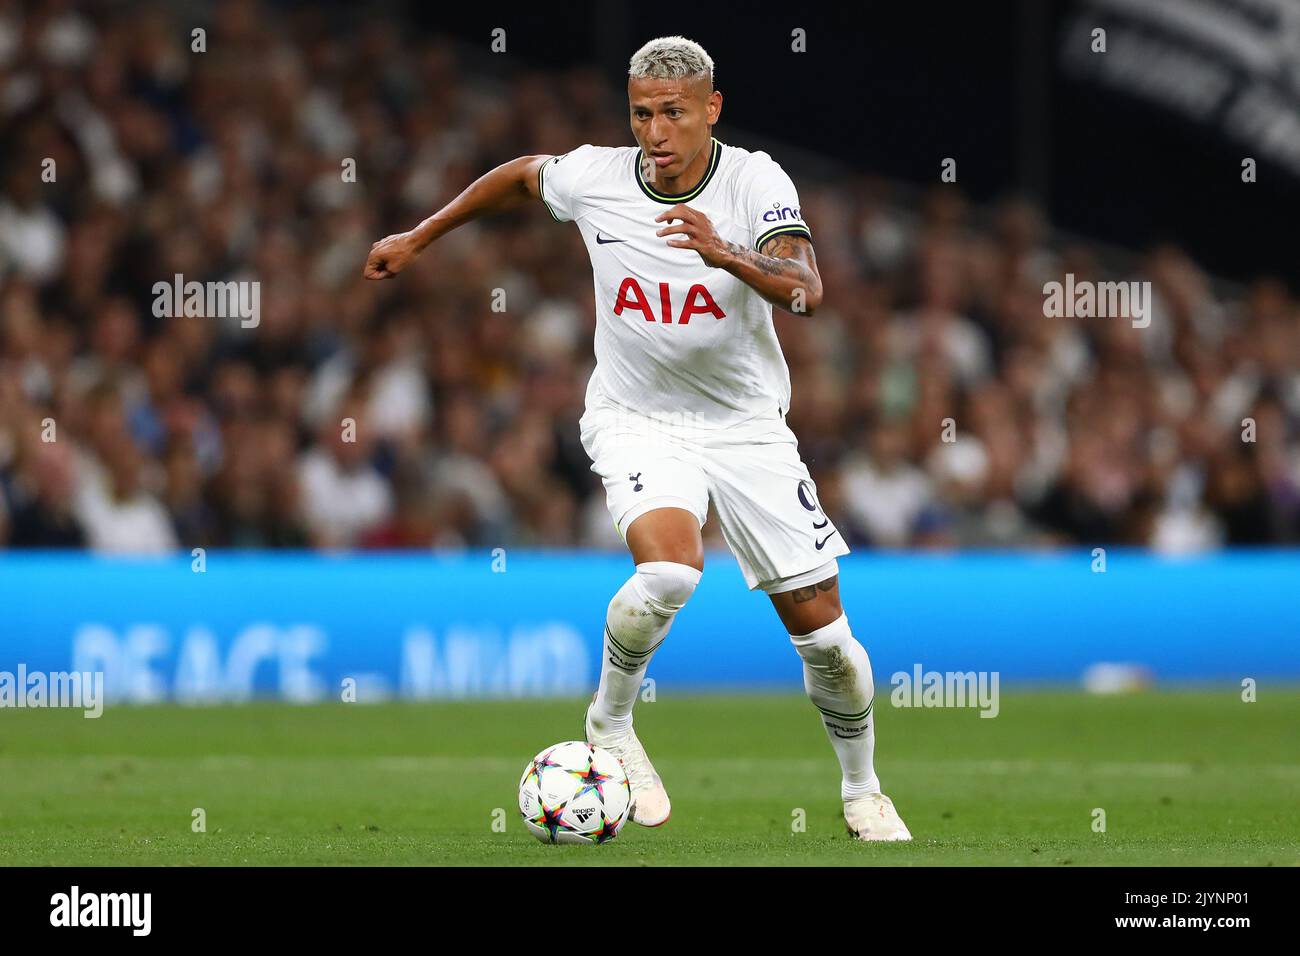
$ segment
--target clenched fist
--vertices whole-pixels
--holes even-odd
[[[388,235],[372,245],[364,269],[364,278],[370,280],[391,278],[401,272],[420,252],[420,248],[410,232]]]

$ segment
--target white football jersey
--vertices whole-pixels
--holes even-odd
[[[645,179],[640,148],[584,145],[544,163],[539,174],[541,196],[556,220],[577,222],[592,262],[596,305],[595,368],[586,392],[587,410],[613,405],[669,422],[707,429],[726,428],[759,417],[775,418],[789,410],[790,374],[773,327],[772,306],[750,287],[726,271],[706,265],[695,250],[667,246],[681,234],[659,237],[655,232],[671,224],[654,218],[679,202],[706,214],[721,237],[754,250],[781,233],[811,237],[792,180],[769,155],[724,144],[713,138],[709,167],[700,182],[686,194],[666,195]]]

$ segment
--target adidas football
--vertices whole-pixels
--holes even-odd
[[[631,802],[630,785],[620,761],[609,752],[581,741],[567,741],[544,749],[525,766],[519,787],[519,808],[528,830],[538,839],[547,843],[604,843],[614,838],[627,820]]]

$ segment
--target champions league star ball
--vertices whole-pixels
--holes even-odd
[[[620,761],[607,751],[580,741],[568,741],[543,749],[525,768],[519,787],[519,808],[527,828],[539,840],[546,843],[603,843],[613,839],[627,821],[631,803],[630,785]]]

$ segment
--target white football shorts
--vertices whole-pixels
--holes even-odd
[[[749,588],[778,593],[818,582],[837,573],[835,558],[851,550],[819,504],[815,485],[797,450],[797,439],[782,417],[759,418],[727,430],[707,430],[682,422],[658,421],[609,403],[586,410],[580,421],[582,443],[606,489],[607,506],[620,536],[626,541],[626,531],[635,518],[654,508],[677,507],[692,512],[703,527],[711,500],[724,538],[737,560]]]

